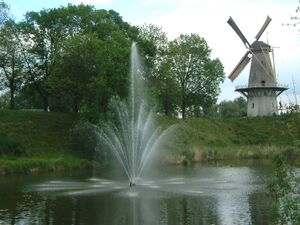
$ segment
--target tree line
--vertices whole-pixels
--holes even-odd
[[[197,34],[183,34],[174,40],[169,41],[165,32],[158,26],[151,24],[140,26],[133,26],[123,20],[119,14],[112,10],[96,9],[92,6],[81,4],[77,5],[69,4],[65,7],[46,9],[36,12],[27,12],[23,20],[16,22],[10,14],[8,5],[4,2],[0,2],[0,89],[2,93],[0,97],[0,108],[7,107],[13,109],[23,108],[30,109],[42,109],[46,111],[66,111],[104,113],[108,111],[110,99],[114,96],[127,97],[130,62],[130,47],[133,40],[137,43],[146,68],[144,76],[149,90],[148,97],[148,102],[156,106],[159,113],[166,115],[174,115],[184,117],[196,117],[210,114],[215,107],[220,90],[219,85],[224,79],[224,67],[218,58],[214,59],[210,56],[212,51],[205,40]]]

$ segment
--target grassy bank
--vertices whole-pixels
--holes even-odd
[[[300,115],[290,115],[256,118],[215,118],[209,119],[205,118],[195,119],[189,119],[182,121],[172,118],[161,118],[159,123],[167,125],[178,124],[177,130],[175,129],[172,140],[167,143],[163,148],[163,161],[169,163],[189,163],[193,161],[199,162],[208,161],[226,160],[239,159],[261,159],[270,158],[276,154],[282,155],[283,157],[287,158],[289,162],[300,164]]]
[[[174,124],[178,124],[174,130],[172,138],[166,142],[160,151],[160,160],[164,163],[184,163],[229,160],[254,159],[260,158],[262,159],[269,158],[276,154],[282,155],[291,161],[300,164],[300,115],[288,115],[281,116],[258,118],[212,118],[188,119],[183,121],[175,118],[160,117],[157,122],[163,127],[167,127]],[[92,162],[75,153],[72,147],[70,136],[70,131],[79,120],[78,114],[68,113],[52,113],[25,111],[18,111],[0,110],[0,174],[17,173],[33,173],[43,171],[53,171],[89,167]]]
[[[21,111],[0,110],[0,174],[21,173],[34,173],[42,171],[47,171],[62,170],[86,167],[90,163],[86,160],[78,157],[72,153],[70,146],[69,132],[77,121],[78,119],[78,115],[69,113],[49,113],[43,112]]]

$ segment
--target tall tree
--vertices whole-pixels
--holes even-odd
[[[0,1],[0,26],[2,26],[5,22],[6,21],[10,18],[9,11],[9,7],[4,1]]]
[[[47,110],[50,101],[51,103],[52,85],[51,77],[54,73],[54,57],[60,54],[65,55],[65,49],[62,43],[66,43],[70,44],[69,40],[75,41],[74,37],[84,36],[92,34],[98,39],[104,42],[106,53],[99,63],[106,62],[101,69],[103,74],[110,79],[109,84],[112,90],[110,93],[124,93],[126,81],[124,82],[124,76],[126,76],[128,71],[128,56],[130,39],[137,35],[137,30],[122,20],[122,19],[116,11],[96,10],[92,7],[81,4],[76,6],[70,4],[66,7],[62,7],[54,9],[43,10],[39,12],[30,12],[26,14],[26,19],[23,25],[23,38],[27,44],[24,49],[26,54],[26,63],[29,76],[28,79],[28,85],[35,87],[37,91],[43,100],[44,104],[43,109]],[[125,62],[125,56],[127,57]]]
[[[204,111],[214,104],[220,91],[219,85],[224,79],[224,73],[223,66],[219,59],[211,59],[211,50],[208,46],[205,40],[196,34],[191,34],[189,35],[182,35],[170,43],[168,59],[171,65],[171,71],[180,89],[180,105],[182,118],[186,118],[186,115],[188,107],[195,106],[200,107]]]
[[[38,12],[28,12],[25,17],[25,21],[22,23],[23,31],[22,39],[25,40],[24,54],[26,61],[26,66],[29,75],[27,79],[27,84],[35,88],[42,100],[43,104],[43,109],[46,111],[49,107],[50,89],[48,80],[49,80],[53,72],[53,62],[54,56],[59,49],[60,43],[69,38],[78,35],[83,34],[86,30],[90,21],[91,13],[94,9],[90,6],[86,6],[82,4],[75,6],[70,4],[66,7],[63,7],[51,9],[45,9]]]
[[[23,69],[23,61],[21,51],[21,44],[16,36],[18,35],[17,26],[12,20],[9,20],[1,27],[0,32],[1,39],[0,40],[0,82],[4,87],[9,89],[10,97],[10,108],[13,109],[15,108],[15,97],[16,91],[18,91],[23,81],[24,70]]]
[[[90,88],[91,83],[96,81],[96,79],[100,72],[100,63],[102,55],[101,52],[102,42],[93,35],[79,35],[68,39],[64,42],[61,53],[56,56],[54,65],[55,65],[54,73],[50,79],[50,85],[53,95],[56,96],[59,101],[66,105],[72,106],[73,111],[76,112],[83,106],[89,95],[92,90]]]
[[[153,24],[145,24],[139,28],[139,37],[142,39],[141,44],[144,49],[148,50],[148,54],[145,55],[149,62],[147,65],[150,69],[149,83],[151,95],[155,100],[155,104],[158,104],[160,110],[166,115],[170,115],[176,113],[176,107],[178,103],[178,87],[174,78],[171,72],[171,65],[167,59],[168,43],[169,43],[165,32],[159,27]]]

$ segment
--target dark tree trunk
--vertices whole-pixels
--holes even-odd
[[[73,108],[73,112],[78,113],[79,111],[79,107],[78,100],[75,99],[74,102]]]
[[[168,107],[165,107],[165,115],[168,116],[169,116],[170,112],[169,114],[169,110]]]
[[[79,112],[79,108],[77,104],[75,104],[73,110],[76,114],[77,113]]]
[[[49,100],[48,96],[44,96],[42,97],[43,101],[43,111],[47,112],[49,108]]]
[[[182,100],[181,110],[182,112],[182,119],[185,119],[186,117],[186,100],[184,97]]]
[[[12,90],[10,92],[10,109],[15,109],[15,103],[14,92],[16,91]]]

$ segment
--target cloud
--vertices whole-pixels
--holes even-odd
[[[101,5],[108,4],[112,2],[112,0],[70,0],[74,3],[77,4],[84,3],[82,4],[97,5]]]

